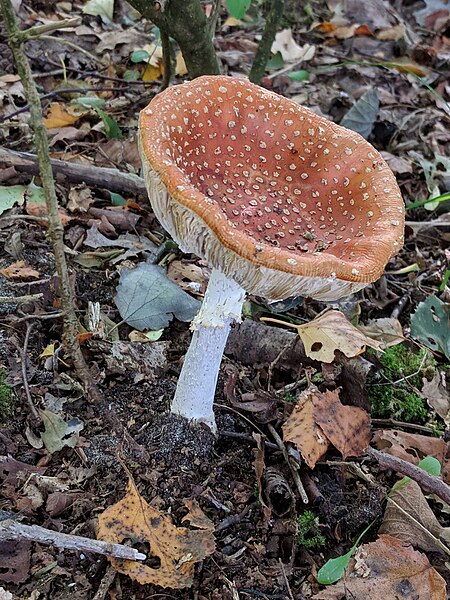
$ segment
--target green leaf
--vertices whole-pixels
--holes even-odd
[[[145,337],[150,341],[155,341],[159,340],[164,332],[164,328],[154,331],[148,331],[145,333]]]
[[[58,414],[48,410],[41,410],[40,413],[45,430],[41,435],[41,437],[48,452],[53,453],[60,450],[66,446],[74,448],[79,440],[79,433],[84,427],[83,422],[76,417],[67,422]]]
[[[108,139],[122,139],[122,133],[120,128],[117,122],[113,118],[109,117],[106,112],[99,108],[94,108],[102,120],[105,128],[105,133]]]
[[[167,326],[174,316],[181,321],[191,321],[198,311],[200,303],[169,280],[161,267],[145,263],[142,263],[132,270],[122,269],[120,280],[115,299],[115,303],[119,310],[122,319],[132,327],[140,331],[149,330],[158,330]]]
[[[441,472],[441,464],[435,457],[431,456],[427,456],[421,460],[418,464],[418,466],[429,474],[433,476],[440,476]]]
[[[411,336],[421,342],[434,351],[440,352],[450,359],[450,330],[449,326],[450,312],[450,304],[443,303],[437,296],[431,295],[424,301],[419,304],[415,312],[411,317]]]
[[[12,186],[0,186],[0,215],[7,210],[11,209],[16,203],[21,204],[23,203],[27,186],[21,185],[16,185]]]
[[[293,80],[294,81],[304,81],[309,79],[309,77],[310,73],[308,71],[304,70],[297,70],[299,71],[294,71],[289,74],[289,78]]]
[[[356,132],[366,139],[367,139],[371,132],[379,110],[379,99],[377,89],[373,89],[368,91],[353,105],[340,122],[340,125]]]
[[[329,585],[336,582],[342,578],[353,554],[357,546],[353,546],[349,552],[336,558],[328,560],[319,570],[316,578],[319,583],[323,585]]]
[[[284,61],[281,52],[277,52],[276,54],[273,54],[267,63],[266,68],[269,70],[278,70],[283,68],[284,66]]]
[[[139,80],[140,76],[140,74],[138,70],[126,70],[123,74],[123,79],[127,81],[135,81]]]
[[[251,3],[251,0],[227,0],[227,7],[229,14],[233,17],[237,19],[242,19],[245,15]]]
[[[102,20],[108,22],[112,21],[113,17],[114,7],[114,0],[89,0],[85,5],[82,10],[83,13],[88,14],[94,16],[100,16]]]
[[[84,97],[79,97],[71,100],[70,104],[72,105],[81,106],[87,108],[99,108],[105,106],[105,101],[97,96],[86,96]]]
[[[133,51],[130,58],[133,63],[147,62],[150,57],[150,54],[145,50],[135,50],[137,51]]]
[[[111,201],[112,206],[124,206],[126,205],[126,201],[124,197],[120,194],[109,191],[110,195]]]
[[[86,268],[100,267],[109,261],[119,256],[123,253],[123,250],[109,250],[111,251],[97,252],[86,252],[79,255],[73,258],[72,261]]]

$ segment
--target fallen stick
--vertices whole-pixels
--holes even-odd
[[[131,173],[125,173],[113,168],[108,168],[98,167],[54,159],[50,159],[54,174],[62,174],[70,181],[74,183],[86,183],[86,185],[98,188],[103,188],[116,193],[147,194],[144,181],[141,177]],[[13,151],[5,148],[0,148],[0,167],[5,168],[14,167],[17,171],[27,173],[33,175],[39,175],[39,168],[37,156],[29,153]]]
[[[66,534],[50,530],[37,525],[26,525],[12,519],[8,519],[0,522],[0,540],[15,540],[19,539],[32,541],[48,545],[52,545],[62,548],[94,553],[110,556],[126,560],[146,560],[146,555],[139,552],[135,549],[121,544],[116,544],[74,535]]]
[[[422,469],[409,462],[373,448],[369,447],[366,453],[379,464],[382,468],[394,470],[404,475],[409,477],[418,483],[426,492],[434,494],[450,505],[450,486],[445,483],[440,477],[432,476]]]

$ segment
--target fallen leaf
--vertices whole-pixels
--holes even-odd
[[[349,110],[344,116],[340,122],[340,125],[356,132],[366,139],[369,137],[378,114],[379,108],[379,97],[376,89],[371,89],[362,95]]]
[[[412,166],[412,162],[398,156],[396,156],[386,151],[382,151],[381,154],[385,161],[386,161],[393,172],[398,175],[407,174],[411,174],[413,170]]]
[[[370,319],[366,325],[358,324],[358,329],[365,335],[379,342],[380,342],[380,349],[385,349],[402,343],[405,339],[402,327],[400,323],[396,318],[387,317],[371,320]]]
[[[282,427],[284,441],[293,443],[297,447],[306,463],[311,469],[314,468],[317,462],[326,452],[329,446],[329,442],[322,429],[318,426],[314,417],[314,397],[320,393],[316,387],[312,386],[300,394],[298,401],[292,413]]]
[[[262,481],[265,469],[264,441],[265,437],[258,433],[253,433],[252,435],[256,442],[257,446],[253,451],[254,457],[253,466],[255,471],[258,494],[258,499],[261,505],[265,521],[267,522],[271,516],[271,509],[264,500],[263,495],[263,486]]]
[[[115,298],[115,302],[123,320],[136,329],[141,330],[151,329],[156,330],[167,327],[174,316],[181,321],[191,321],[199,309],[200,303],[179,288],[168,279],[163,269],[155,265],[142,263],[132,270],[122,269],[120,281]]]
[[[313,59],[315,52],[315,47],[305,43],[303,47],[298,45],[293,38],[292,31],[289,27],[289,29],[285,29],[279,32],[275,36],[275,40],[272,45],[271,51],[274,55],[280,52],[284,62],[299,62],[300,60],[307,61]]]
[[[449,325],[450,315],[450,305],[441,301],[438,297],[431,295],[424,301],[419,304],[416,310],[411,317],[411,336],[424,344],[433,350],[443,353],[446,357],[450,359],[450,329]]]
[[[91,205],[95,202],[95,198],[92,195],[92,190],[84,184],[76,186],[72,186],[69,192],[67,207],[70,212],[77,212],[75,211],[86,213],[89,209]]]
[[[194,263],[187,263],[181,260],[174,260],[169,265],[167,273],[168,278],[184,290],[191,293],[196,294],[203,292],[206,290],[208,280],[207,271]]]
[[[407,600],[446,600],[446,582],[430,564],[427,557],[394,537],[387,535],[381,535],[377,541],[361,546],[358,550],[347,569],[345,579],[336,584],[313,596],[313,600],[339,600],[343,598],[379,600],[392,600],[401,598]]]
[[[79,432],[84,428],[84,424],[77,418],[73,418],[67,422],[59,415],[49,410],[41,410],[40,413],[45,429],[43,433],[41,433],[41,437],[47,450],[51,454],[60,450],[66,446],[74,448],[78,442],[79,438]]]
[[[31,216],[44,217],[47,219],[47,206],[45,202],[37,202],[27,201],[26,206],[26,213]],[[73,219],[67,213],[64,208],[58,208],[58,212],[62,225],[65,226]],[[48,227],[48,221],[44,220],[39,222],[43,227]]]
[[[379,349],[381,344],[366,336],[349,322],[343,314],[338,311],[332,310],[321,315],[305,325],[296,326],[304,346],[306,355],[311,358],[318,361],[330,363],[334,361],[334,354],[337,349],[348,357],[354,357],[364,352],[366,346]]]
[[[65,127],[74,123],[80,119],[80,118],[89,113],[89,110],[82,110],[78,107],[55,102],[51,104],[46,116],[44,119],[44,124],[47,129],[52,129]]]
[[[31,541],[11,540],[13,541],[0,541],[0,556],[2,557],[0,573],[0,581],[8,583],[18,584],[24,582],[29,576],[31,548]]]
[[[197,500],[195,499],[185,499],[184,504],[188,510],[188,512],[181,520],[182,523],[189,522],[190,526],[195,528],[213,532],[215,528],[214,523],[205,514],[201,508]]]
[[[421,391],[422,394],[426,399],[428,403],[444,421],[448,427],[450,424],[450,396],[449,391],[446,387],[446,381],[444,373],[436,372],[432,380],[429,381],[423,377],[423,387]]]
[[[436,518],[417,482],[410,480],[402,484],[403,478],[388,496],[387,505],[379,533],[388,534],[417,548],[427,551],[439,552],[450,556],[450,550],[448,546],[450,539],[450,527],[443,527]]]
[[[370,442],[371,432],[370,418],[367,412],[358,407],[344,405],[340,402],[338,390],[334,390],[316,394],[313,398],[313,411],[314,419],[317,424],[322,430],[330,442],[340,451],[344,458],[351,456],[359,456],[363,454]]]
[[[114,7],[114,0],[88,0],[82,10],[83,13],[88,14],[94,16],[100,16],[104,20],[108,21],[112,21],[113,17]]]
[[[417,465],[420,460],[427,456],[433,456],[443,465],[447,447],[445,442],[441,439],[414,433],[409,433],[399,430],[386,429],[377,431],[374,435],[372,440],[377,448],[397,457]]]
[[[139,493],[130,479],[125,497],[99,515],[98,539],[114,543],[121,543],[126,539],[150,545],[150,555],[161,562],[155,569],[140,562],[108,558],[118,572],[125,574],[142,584],[155,584],[165,588],[180,589],[192,585],[195,564],[214,552],[215,546],[213,533],[208,530],[191,530],[184,527],[176,527],[169,517],[151,507]]]
[[[20,260],[13,263],[4,269],[0,269],[0,274],[7,278],[12,279],[38,279],[40,276],[39,272],[26,264],[24,260]]]

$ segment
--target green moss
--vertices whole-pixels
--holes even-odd
[[[418,395],[414,389],[420,390],[422,386],[422,381],[424,377],[431,379],[435,371],[436,363],[430,352],[426,349],[414,350],[403,344],[389,348],[379,357],[383,367],[372,379],[369,389],[369,396],[372,406],[372,416],[376,418],[391,418],[406,422],[414,422],[420,424],[426,422],[428,414],[425,400]]]
[[[0,422],[4,421],[13,415],[14,395],[10,386],[5,383],[6,377],[7,375],[5,370],[1,370],[0,373]]]
[[[313,512],[309,510],[305,510],[297,519],[297,542],[299,546],[308,549],[318,548],[319,547],[325,545],[326,541],[325,537],[321,534],[320,529]]]

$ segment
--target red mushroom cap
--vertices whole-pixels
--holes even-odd
[[[248,291],[274,300],[297,294],[325,300],[333,300],[362,288],[380,277],[388,260],[401,248],[403,238],[404,205],[395,177],[379,153],[358,134],[333,123],[290,100],[241,79],[218,76],[205,76],[167,90],[156,96],[140,115],[140,146],[149,195],[157,217],[183,249],[201,256],[233,278]]]

